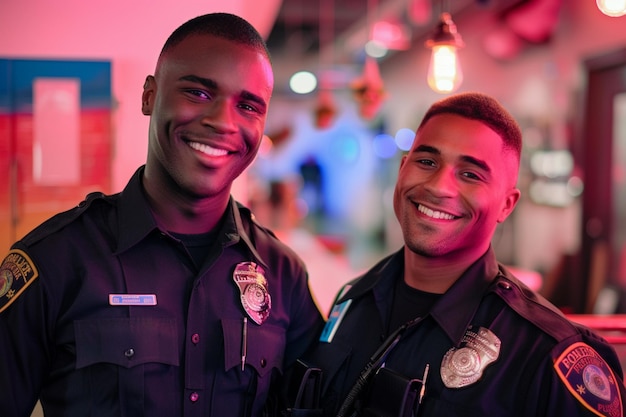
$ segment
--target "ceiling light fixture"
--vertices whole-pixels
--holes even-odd
[[[596,0],[597,6],[600,11],[604,14],[611,17],[618,17],[622,16],[626,14],[626,0]]]
[[[427,81],[431,89],[439,93],[449,93],[453,92],[461,85],[463,78],[460,62],[457,54],[457,50],[463,47],[464,43],[461,37],[458,33],[449,13],[445,12],[441,14],[440,21],[433,35],[425,42],[425,46],[431,49],[432,53],[428,71]]]

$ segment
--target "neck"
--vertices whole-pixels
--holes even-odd
[[[212,231],[219,222],[227,208],[230,196],[228,192],[216,197],[204,198],[193,198],[167,186],[153,183],[144,177],[143,183],[145,192],[155,219],[160,228],[169,231],[184,234],[200,234]]]
[[[476,257],[468,258],[464,258],[457,256],[433,257],[426,257],[413,252],[405,246],[404,249],[404,281],[411,287],[425,292],[441,294],[445,293],[477,259]]]

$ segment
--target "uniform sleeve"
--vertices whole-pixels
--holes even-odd
[[[308,282],[308,276],[305,270],[302,270],[295,288],[295,292],[291,298],[291,316],[292,320],[290,324],[287,336],[287,343],[284,366],[287,368],[294,364],[317,339],[324,325],[324,319],[312,295]]]
[[[578,338],[559,344],[546,359],[529,391],[529,401],[527,405],[536,409],[527,411],[539,416],[566,416],[570,417],[583,416],[602,416],[619,417],[624,416],[624,402],[626,398],[626,392],[622,376],[622,370],[614,349],[602,339],[589,332],[582,339]]]
[[[294,277],[297,281],[290,298],[290,323],[287,333],[287,341],[285,349],[285,356],[283,366],[283,373],[275,383],[273,391],[268,399],[266,406],[267,415],[280,416],[291,415],[286,410],[291,407],[290,393],[299,381],[293,378],[296,371],[296,361],[302,357],[318,338],[325,321],[309,289],[307,271],[303,268]]]
[[[2,363],[0,367],[0,409],[7,410],[6,416],[26,417],[30,416],[38,398],[45,371],[48,367],[49,359],[46,340],[47,340],[45,302],[38,271],[25,250],[12,249],[0,265],[0,356]]]

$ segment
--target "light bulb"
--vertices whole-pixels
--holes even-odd
[[[462,82],[463,76],[459,60],[457,54],[457,50],[463,47],[464,43],[461,37],[458,33],[449,13],[442,13],[440,21],[435,31],[432,35],[425,43],[426,47],[430,48],[432,51],[427,77],[427,81],[430,87],[435,91],[441,93],[450,93],[456,90]]]
[[[435,91],[441,93],[450,93],[454,91],[461,85],[463,78],[462,70],[460,64],[457,54],[456,47],[451,45],[436,45],[432,47],[432,53],[428,71],[427,80],[430,87]]]
[[[622,16],[626,14],[626,0],[596,0],[597,6],[600,11],[604,14],[611,17],[618,17]]]

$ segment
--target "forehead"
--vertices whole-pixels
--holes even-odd
[[[269,89],[270,94],[273,87],[273,72],[270,61],[263,51],[241,43],[212,35],[195,34],[186,38],[166,51],[160,58],[157,67],[157,77],[177,77],[185,75],[194,75],[219,81],[219,78],[238,80],[241,87],[247,89],[254,87],[254,91]]]
[[[432,117],[417,131],[412,148],[414,152],[421,144],[438,149],[443,155],[458,156],[464,155],[478,157],[482,159],[501,159],[504,152],[504,143],[501,137],[490,127],[480,121],[463,117],[458,115],[444,113]]]

